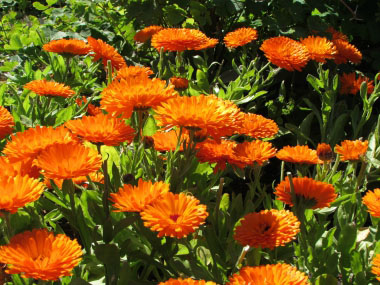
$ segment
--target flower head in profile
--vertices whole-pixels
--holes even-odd
[[[1,140],[13,132],[13,128],[15,124],[13,117],[11,114],[5,107],[1,106],[0,107],[0,140]]]
[[[355,161],[360,160],[361,157],[364,156],[368,148],[368,141],[354,140],[356,141],[347,140],[341,141],[341,145],[336,145],[335,148],[335,152],[340,155],[340,160],[343,161]]]
[[[188,88],[189,82],[186,78],[178,77],[171,77],[170,79],[170,83],[175,86],[175,89],[180,90],[184,90]]]
[[[8,245],[0,246],[0,263],[8,264],[8,268],[5,273],[12,274],[20,274],[24,278],[32,278],[42,280],[57,280],[64,276],[70,276],[74,267],[78,265],[81,260],[83,254],[80,245],[76,240],[72,240],[64,234],[59,234],[55,236],[52,232],[49,232],[45,229],[36,229],[21,233],[12,237]]]
[[[140,178],[137,186],[126,184],[116,193],[111,193],[110,196],[111,196],[110,200],[115,204],[112,205],[116,208],[115,212],[141,212],[144,208],[169,191],[169,184],[165,183],[161,181],[152,183],[152,181],[144,181]]]
[[[87,106],[87,115],[92,116],[94,116],[98,114],[102,114],[102,113],[101,109],[93,104],[89,103]],[[81,99],[79,98],[76,99],[76,102],[79,107],[83,106],[82,105],[87,103],[87,98],[84,96],[83,95]]]
[[[115,48],[101,40],[102,39],[95,39],[91,37],[88,37],[88,42],[91,47],[93,54],[90,55],[94,57],[92,61],[98,61],[100,58],[105,68],[107,65],[107,61],[110,60],[111,62],[112,67],[117,70],[121,69],[121,68],[126,66],[126,63],[122,56],[117,52]]]
[[[322,161],[318,159],[317,153],[316,150],[310,149],[307,145],[303,145],[303,146],[298,145],[296,146],[286,146],[282,148],[284,149],[279,150],[276,156],[279,159],[288,162],[302,164],[316,164],[323,163]]]
[[[246,141],[242,143],[235,145],[234,152],[237,158],[248,165],[252,165],[256,163],[261,165],[276,155],[276,150],[270,142],[266,142],[259,140],[255,140],[250,142]]]
[[[69,86],[64,85],[64,84],[51,81],[48,81],[44,79],[42,80],[34,80],[28,83],[24,86],[24,89],[30,90],[38,95],[43,96],[51,96],[56,97],[54,96],[62,97],[66,98],[71,97],[75,94],[75,91],[71,90]]]
[[[150,228],[153,231],[158,231],[158,237],[169,236],[171,237],[182,238],[195,231],[200,225],[204,224],[208,214],[206,210],[206,206],[202,204],[199,204],[199,200],[191,196],[187,196],[185,193],[175,194],[168,192],[159,199],[155,200],[152,204],[147,206],[140,214],[145,226]]]
[[[297,268],[287,264],[281,263],[277,264],[271,264],[252,267],[248,266],[244,267],[237,273],[232,276],[226,284],[227,285],[257,284],[280,285],[308,285],[309,283],[307,275],[302,272],[298,271]]]
[[[1,175],[8,176],[16,176],[14,175],[28,176],[35,179],[39,179],[40,173],[40,169],[33,164],[34,160],[34,158],[28,158],[21,160],[14,161],[14,160],[10,161],[10,159],[6,156],[0,156],[0,163]]]
[[[318,159],[324,162],[329,162],[333,159],[334,155],[330,145],[325,143],[319,143],[317,147],[317,153]]]
[[[154,149],[158,151],[175,151],[177,147],[178,143],[179,131],[177,130],[172,130],[168,131],[158,131],[154,133],[152,137],[154,142]],[[183,132],[181,136],[179,147],[179,151],[183,151],[183,145],[184,143],[188,143],[189,139],[189,135]]]
[[[325,31],[331,34],[332,40],[339,40],[337,39],[341,40],[348,41],[348,39],[347,35],[344,34],[340,32],[335,30],[333,27],[330,27]]]
[[[333,44],[335,45],[337,52],[335,55],[335,59],[334,60],[336,64],[339,64],[346,63],[349,61],[355,64],[357,64],[361,62],[362,56],[361,52],[353,45],[348,42],[348,41],[340,39],[336,39],[338,40],[333,40]]]
[[[367,206],[368,210],[369,213],[374,217],[380,217],[380,189],[378,188],[377,188],[372,191],[367,191],[365,195],[362,200],[363,200],[363,204]]]
[[[263,210],[257,213],[252,213],[248,214],[241,220],[241,224],[235,228],[235,232],[234,239],[244,246],[249,245],[247,246],[258,248],[268,248],[272,250],[276,247],[284,245],[295,239],[300,230],[300,223],[296,216],[293,213],[286,210],[277,210],[273,209],[271,210]]]
[[[376,275],[376,279],[380,281],[380,254],[376,254],[373,259],[372,262],[372,267],[371,272]]]
[[[289,71],[295,70],[300,71],[306,65],[310,58],[310,55],[306,46],[299,42],[286,37],[280,36],[282,37],[277,37],[268,39],[264,41],[260,48],[264,53],[264,54],[269,61],[274,64]]]
[[[327,58],[328,59],[334,59],[334,57],[336,53],[336,49],[333,43],[326,38],[322,37],[309,36],[309,37],[300,40],[300,42],[306,46],[308,50],[310,55],[310,59],[318,62],[325,63]]]
[[[165,28],[159,26],[154,25],[146,27],[145,28],[136,33],[134,37],[134,41],[138,42],[143,43],[151,39],[152,36],[156,33],[160,31]]]
[[[91,49],[91,47],[85,42],[81,40],[77,39],[58,39],[60,40],[55,40],[51,41],[48,43],[43,45],[43,50],[47,51],[48,52],[52,52],[61,54],[66,55],[84,55],[89,53]]]
[[[224,38],[225,45],[230,48],[236,48],[240,46],[243,46],[257,39],[258,35],[257,30],[249,27],[247,28],[240,28],[228,33]]]
[[[170,278],[170,279],[164,282],[161,282],[157,285],[217,285],[215,282],[211,281],[199,280],[195,280],[191,278],[184,278],[186,279],[181,278],[173,279],[175,278]]]
[[[241,120],[241,125],[237,131],[237,133],[247,135],[253,138],[263,138],[272,137],[277,134],[279,129],[277,124],[272,120],[264,117],[260,115],[249,113],[244,113],[244,117],[242,121]]]
[[[94,116],[85,116],[80,119],[67,121],[64,125],[69,129],[76,135],[82,138],[95,144],[102,144],[110,146],[117,146],[124,142],[131,142],[135,135],[135,130],[124,122],[123,120],[114,117],[110,115],[100,114]]]
[[[293,178],[294,190],[295,194],[298,204],[302,205],[306,208],[316,209],[320,208],[329,207],[330,203],[336,199],[337,195],[333,186],[333,185],[306,177],[300,178]],[[294,201],[292,201],[290,184],[287,176],[286,178],[277,185],[275,189],[275,194],[279,200],[291,206],[294,206]]]
[[[210,48],[214,48],[219,42],[219,40],[214,38],[208,38],[206,42],[198,47],[197,50],[202,50]]]
[[[356,77],[356,73],[352,72],[353,73],[344,73],[340,76],[339,77],[340,83],[341,85],[339,93],[342,94],[350,94],[355,95],[360,91],[361,85],[364,82],[368,83],[367,84],[367,94],[371,94],[373,92],[374,88],[373,81],[369,80],[369,78],[359,75],[357,79]]]
[[[123,79],[132,78],[136,80],[140,78],[140,77],[149,78],[149,76],[153,74],[153,72],[149,67],[133,66],[126,66],[117,71],[117,74],[116,79],[121,80],[119,79],[125,78]]]

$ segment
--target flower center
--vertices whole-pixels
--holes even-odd
[[[265,233],[267,231],[271,228],[271,226],[265,223],[264,223],[259,226],[260,230],[261,233]]]
[[[178,219],[180,215],[174,214],[175,215],[170,215],[170,219],[174,221],[175,222],[177,222],[177,218]]]

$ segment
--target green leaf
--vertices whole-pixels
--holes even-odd
[[[0,71],[4,72],[8,72],[13,70],[19,63],[17,62],[12,62],[8,61],[4,63],[3,66],[0,66]]]
[[[198,69],[196,73],[197,85],[207,93],[208,93],[210,88],[206,73],[199,69]]]
[[[353,249],[355,248],[356,242],[357,230],[355,226],[353,225],[345,224],[347,225],[344,225],[339,235],[339,238],[337,246],[337,250],[343,253],[350,254]]]
[[[308,74],[306,80],[307,78],[307,80],[314,89],[316,91],[319,93],[320,92],[319,89],[324,87],[322,81],[312,75]]]
[[[156,132],[157,128],[156,122],[152,116],[149,116],[147,120],[146,119],[145,124],[143,128],[143,135],[146,136],[151,136]]]
[[[75,107],[76,106],[72,105],[59,111],[56,118],[55,125],[56,126],[58,126],[65,122],[69,120],[73,117],[75,111]]]
[[[226,212],[228,209],[230,204],[229,195],[228,193],[224,193],[222,196],[222,198],[220,203],[220,207],[219,207],[221,211]]]
[[[47,4],[50,6],[51,6],[58,2],[58,0],[46,0]]]
[[[118,247],[114,244],[100,244],[95,247],[95,252],[96,258],[104,264],[106,271],[106,278],[110,283],[107,284],[117,284],[117,280],[119,275],[120,267],[120,252]]]
[[[329,274],[323,274],[319,276],[316,279],[314,284],[317,285],[338,285],[338,280],[333,276]]]
[[[49,7],[47,6],[46,6],[37,1],[36,2],[32,2],[34,3],[32,4],[35,9],[42,11],[47,9]]]

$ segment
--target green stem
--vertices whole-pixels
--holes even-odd
[[[6,231],[7,235],[3,237],[6,239],[7,243],[9,242],[13,235],[13,231],[10,220],[11,213],[9,212],[5,212],[4,210],[3,214],[6,226]]]
[[[365,177],[365,172],[367,164],[363,159],[361,166],[356,182],[355,189],[355,193],[358,192],[360,186],[362,181],[363,181],[364,175]]]
[[[112,80],[113,80],[113,76],[112,74],[113,70],[111,60],[107,60],[107,73],[108,85],[111,84]]]
[[[218,232],[218,227],[219,209],[222,197],[224,181],[224,180],[223,176],[220,180],[219,186],[217,194],[215,207],[214,211],[215,215],[215,231]]]
[[[108,201],[110,191],[109,186],[110,184],[108,171],[107,166],[108,158],[102,162],[102,167],[104,178],[104,188],[102,200],[104,210],[106,219],[107,220],[110,214],[109,205],[109,199]],[[99,144],[97,144],[98,153],[101,155],[101,145]]]
[[[234,270],[239,270],[244,259],[246,255],[250,248],[248,245],[244,247],[243,247],[238,259],[234,267]]]

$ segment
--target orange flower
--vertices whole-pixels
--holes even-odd
[[[224,38],[225,45],[230,48],[236,48],[240,46],[243,46],[258,38],[258,35],[257,30],[249,27],[247,28],[240,28],[228,33]]]
[[[96,150],[88,148],[78,143],[72,143],[68,144],[56,144],[48,147],[37,157],[36,165],[42,169],[44,175],[51,179],[71,179],[76,177],[89,175],[90,173],[98,171],[102,164],[102,159]]]
[[[26,176],[26,175],[32,178],[38,179],[40,175],[38,167],[34,166],[33,163],[34,159],[29,159],[29,158],[15,162],[16,161],[9,161],[9,158],[5,156],[0,156],[0,163],[1,175],[8,176],[13,176],[17,175]]]
[[[208,38],[206,43],[203,44],[198,47],[197,49],[200,50],[211,48],[213,48],[219,43],[218,39],[210,38]]]
[[[291,146],[286,146],[281,149],[276,155],[277,158],[281,160],[293,163],[304,164],[316,164],[323,163],[323,161],[319,160],[317,154],[316,150],[314,150],[310,149],[307,145],[301,146],[298,145],[293,147]]]
[[[110,60],[111,62],[112,67],[118,70],[126,66],[125,60],[123,58],[116,50],[115,48],[109,45],[100,39],[95,39],[91,37],[88,37],[88,42],[94,54],[90,55],[94,57],[93,61],[96,61],[102,58],[102,62],[105,68],[107,67],[107,61]]]
[[[166,81],[158,79],[152,79],[141,77],[137,80],[131,77],[127,78],[121,78],[120,81],[115,80],[102,91],[101,107],[109,113],[111,113],[117,116],[123,114],[123,118],[129,118],[132,114],[133,110],[146,110],[152,107],[155,107],[161,104],[165,101],[177,95],[173,85],[166,86]]]
[[[124,122],[123,120],[114,117],[110,115],[100,114],[94,116],[85,116],[80,119],[67,121],[64,125],[69,129],[76,135],[82,138],[95,144],[103,144],[109,146],[117,146],[124,142],[131,142],[135,135],[135,130]]]
[[[146,27],[135,34],[134,39],[137,42],[143,43],[151,39],[152,36],[163,29],[163,27],[159,26],[155,26],[154,25]]]
[[[55,236],[52,232],[49,232],[45,229],[34,229],[31,231],[27,231],[16,235],[12,237],[8,245],[0,246],[0,262],[9,265],[5,273],[12,274],[20,274],[24,278],[31,278],[43,280],[57,280],[64,276],[70,276],[74,267],[78,265],[83,254],[80,246],[76,240],[72,240],[64,234],[59,234]]]
[[[203,131],[209,135],[218,138],[233,134],[237,127],[238,121],[242,119],[242,114],[236,105],[229,101],[220,99],[213,95],[198,95],[200,96],[186,97],[176,97],[165,102],[154,109],[156,113],[155,118],[160,126],[171,127],[177,126],[187,128],[188,130]]]
[[[169,184],[162,182],[163,181],[153,183],[150,181],[143,181],[140,177],[137,187],[132,185],[125,184],[117,193],[111,193],[110,196],[111,196],[110,200],[114,203],[113,206],[118,209],[113,212],[141,212],[147,206],[159,198],[165,193],[169,192]]]
[[[15,124],[14,121],[13,117],[11,114],[5,107],[1,106],[0,107],[0,140],[4,139],[7,136],[13,132],[13,128]]]
[[[359,160],[362,156],[364,156],[367,150],[368,146],[368,142],[367,140],[363,142],[364,141],[357,140],[353,141],[347,140],[341,141],[341,145],[336,145],[335,148],[335,152],[339,154],[340,154],[340,159],[341,161],[345,161],[349,160],[351,161],[355,161]]]
[[[70,87],[63,84],[43,79],[44,80],[34,80],[28,83],[24,86],[24,88],[33,92],[41,96],[57,96],[67,98],[73,96],[75,93],[75,91],[71,90]]]
[[[306,208],[316,209],[320,208],[329,207],[330,203],[336,199],[337,195],[333,186],[333,185],[306,177],[300,178],[293,178],[294,190],[298,204],[302,205]],[[291,206],[295,206],[293,200],[292,202],[290,186],[288,176],[284,180],[279,183],[275,189],[275,194],[279,200]]]
[[[380,217],[380,202],[379,204],[380,198],[380,189],[378,188],[377,188],[372,191],[367,191],[366,195],[363,198],[363,204],[367,206],[368,210],[369,213],[374,217]]]
[[[194,50],[198,50],[203,49],[203,47],[210,44],[209,39],[205,34],[198,30],[193,29],[179,28],[168,28],[160,31],[154,34],[151,41],[152,46],[158,50],[164,47],[164,51],[175,51]]]
[[[35,128],[31,128],[23,132],[19,132],[12,136],[11,135],[11,140],[6,145],[3,151],[4,154],[7,155],[10,161],[19,161],[27,159],[33,159],[37,157],[41,151],[45,149],[45,148],[54,144],[64,144],[69,143],[76,140],[72,135],[67,129],[63,127],[59,127],[55,129],[52,127],[46,127],[36,126]]]
[[[302,272],[298,271],[297,268],[287,264],[278,264],[271,264],[252,267],[248,266],[244,267],[237,273],[232,276],[229,281],[226,285],[256,284],[281,285],[307,285],[309,284],[307,275]]]
[[[356,64],[360,63],[362,56],[361,52],[353,45],[351,44],[347,41],[340,39],[336,39],[338,40],[333,40],[333,44],[335,45],[337,52],[337,53],[334,60],[336,64],[340,64],[345,63],[349,61]]]
[[[293,213],[286,210],[277,210],[273,209],[271,210],[263,210],[257,213],[251,213],[246,215],[241,221],[241,225],[236,227],[235,232],[234,239],[244,246],[249,245],[247,246],[258,248],[268,248],[272,250],[276,247],[284,245],[295,239],[300,230],[300,223],[297,218]]]
[[[87,105],[87,112],[89,116],[94,116],[98,114],[102,114],[102,112],[100,108],[90,103],[90,104]],[[84,96],[82,96],[82,99],[76,99],[76,102],[79,107],[83,105],[81,104],[86,104],[87,102],[87,98]]]
[[[175,194],[168,192],[159,199],[155,200],[152,204],[147,206],[140,214],[146,227],[150,227],[152,231],[158,231],[158,237],[167,236],[179,238],[185,237],[190,233],[194,232],[200,225],[204,224],[208,215],[205,205],[199,204],[199,200],[191,196],[188,196],[183,193]]]
[[[332,38],[332,40],[336,40],[340,39],[341,40],[348,41],[348,37],[344,34],[340,32],[335,30],[333,27],[330,27],[325,31],[331,34]]]
[[[333,59],[335,54],[336,54],[336,49],[333,43],[327,39],[323,37],[319,37],[311,36],[308,37],[299,41],[306,46],[308,50],[310,55],[310,59],[318,62],[325,63],[327,58],[328,59]]]
[[[264,53],[264,54],[269,61],[274,64],[289,71],[297,70],[300,71],[306,65],[310,58],[308,50],[306,46],[299,42],[286,37],[276,37],[265,40],[260,48]]]
[[[244,117],[241,123],[240,128],[236,131],[240,134],[244,134],[249,136],[253,138],[261,138],[272,137],[277,134],[279,129],[277,124],[272,120],[266,118],[260,115],[249,113],[244,113]]]
[[[276,153],[276,150],[271,143],[259,140],[255,140],[251,142],[244,142],[240,144],[237,144],[234,150],[236,157],[248,165],[253,165],[256,161],[260,166],[270,158],[274,157]]]
[[[361,85],[364,82],[368,83],[367,84],[367,94],[371,94],[372,93],[374,89],[373,83],[372,79],[370,82],[369,78],[365,77],[359,75],[357,79],[356,80],[356,75],[353,71],[352,73],[344,73],[340,76],[339,77],[341,85],[340,92],[340,94],[350,94],[355,95],[360,91]]]
[[[329,145],[325,143],[319,143],[317,147],[317,155],[320,160],[324,162],[328,162],[332,160],[333,158],[333,152],[330,145]]]
[[[375,254],[377,255],[373,258],[372,263],[372,267],[371,272],[376,275],[376,279],[380,281],[380,254]]]
[[[65,55],[84,55],[90,52],[91,48],[87,43],[81,40],[77,39],[58,39],[60,40],[55,40],[51,41],[48,43],[43,45],[43,50],[47,51],[48,52],[53,52]]]
[[[181,90],[187,89],[189,84],[189,82],[186,78],[176,77],[171,77],[170,79],[170,83],[174,85],[176,89]]]
[[[171,278],[170,279],[164,282],[161,282],[157,285],[218,285],[214,282],[210,281],[199,280],[195,280],[191,278],[185,278],[187,279],[179,278],[177,279]]]
[[[155,133],[152,137],[154,141],[154,149],[158,151],[175,151],[177,147],[178,141],[179,131],[177,130],[171,130],[166,132],[164,131],[159,131]],[[181,141],[179,147],[179,151],[183,151],[183,144],[184,142],[188,143],[189,137],[186,133],[182,133],[181,137]]]
[[[117,74],[116,79],[120,80],[122,78],[126,78],[124,79],[131,78],[137,79],[141,77],[148,78],[151,74],[152,76],[153,72],[149,67],[131,66],[126,66],[117,71]]]

